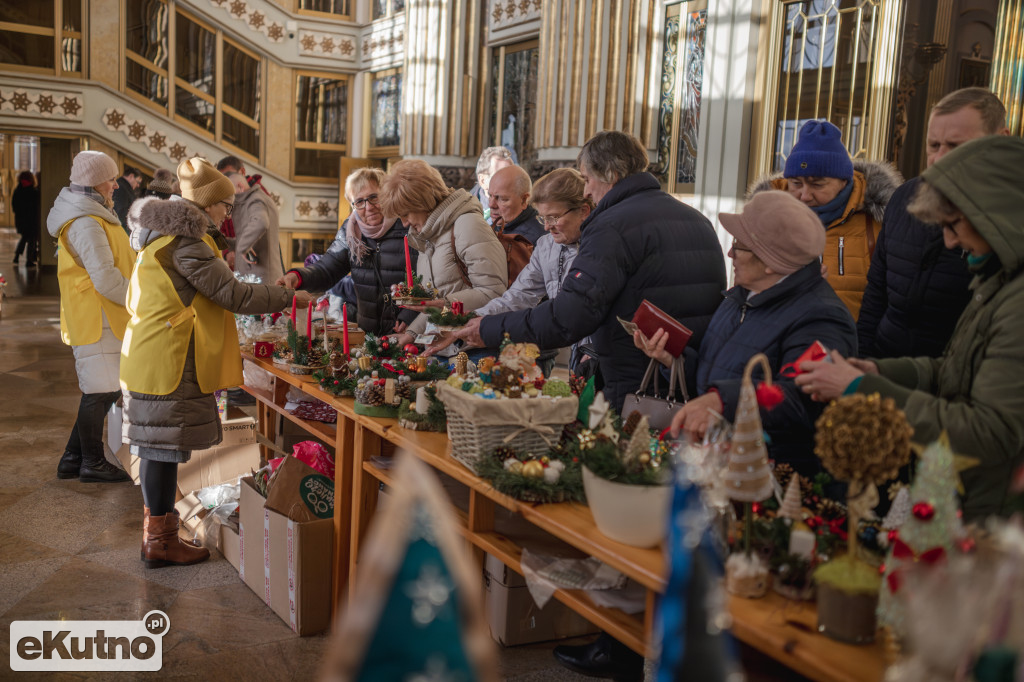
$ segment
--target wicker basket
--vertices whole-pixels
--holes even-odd
[[[506,446],[521,452],[543,454],[557,443],[565,426],[575,420],[579,403],[575,396],[552,399],[546,398],[506,400],[487,400],[456,389],[445,383],[438,383],[438,397],[445,405],[448,421],[448,433],[452,446],[452,456],[475,473],[477,459],[483,454],[489,453],[499,446]]]

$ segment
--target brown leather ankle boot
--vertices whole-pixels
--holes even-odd
[[[204,561],[210,557],[209,550],[192,543],[181,540],[178,535],[180,517],[174,512],[160,516],[152,516],[146,507],[144,518],[144,535],[142,547],[142,558],[147,568],[157,568],[169,565],[190,565]]]

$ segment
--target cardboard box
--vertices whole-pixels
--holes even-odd
[[[205,450],[193,451],[189,462],[178,465],[178,487],[184,494],[210,486],[233,481],[239,477],[259,468],[260,456],[259,444],[250,444],[224,447],[220,446]]]
[[[209,449],[193,451],[190,461],[178,466],[178,490],[187,493],[209,486],[231,481],[259,467],[260,454],[256,438],[256,420],[235,407],[229,405],[228,412],[230,419],[222,424],[224,439],[221,444]],[[139,484],[140,459],[130,453],[130,445],[121,443],[113,455],[135,483]],[[120,409],[115,406],[108,418],[108,445],[120,444]],[[116,409],[117,417],[113,416]]]
[[[492,636],[498,642],[506,646],[512,646],[585,635],[598,632],[598,628],[552,597],[543,609],[538,608],[529,592],[524,578],[506,566],[499,559],[487,554],[484,571],[485,591],[485,609]]]
[[[239,543],[239,572],[243,581],[301,636],[321,632],[329,628],[332,599],[331,573],[332,569],[333,519],[328,519],[298,523],[264,507],[265,499],[256,491],[251,476],[245,476],[241,483]]]
[[[240,567],[239,556],[240,549],[239,534],[237,530],[229,525],[225,524],[220,524],[220,545],[219,549],[225,558],[237,571]]]
[[[228,419],[222,423],[223,440],[217,447],[228,447],[256,443],[256,419],[234,406],[228,406]]]

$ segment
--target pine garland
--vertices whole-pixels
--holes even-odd
[[[357,382],[356,376],[352,375],[341,377],[335,377],[329,371],[321,370],[314,373],[313,377],[319,384],[323,390],[337,396],[352,396]]]
[[[542,478],[533,478],[506,470],[500,456],[493,453],[489,456],[482,457],[477,461],[476,472],[480,477],[491,482],[497,491],[519,500],[540,503],[554,503],[568,501],[585,502],[583,489],[581,468],[578,462],[561,460],[566,465],[557,482],[553,484],[547,482]]]

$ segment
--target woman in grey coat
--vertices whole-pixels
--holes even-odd
[[[178,518],[174,511],[178,463],[189,461],[192,450],[211,448],[223,439],[213,391],[241,384],[241,361],[232,313],[254,314],[280,311],[291,301],[294,291],[277,286],[243,283],[236,280],[207,231],[218,226],[230,211],[235,195],[231,182],[202,158],[183,161],[178,170],[184,202],[149,198],[134,203],[129,212],[132,244],[139,252],[128,290],[128,307],[132,315],[122,348],[121,385],[124,396],[124,437],[141,461],[140,474],[145,507],[142,557],[147,568],[198,563],[210,556],[207,549],[181,542],[178,537]]]

